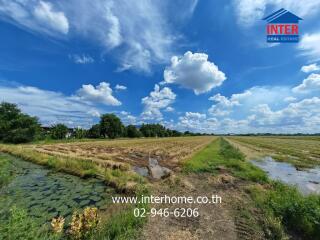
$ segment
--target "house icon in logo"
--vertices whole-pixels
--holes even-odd
[[[299,20],[304,20],[289,11],[288,11],[283,8],[279,10],[268,16],[262,19],[267,21],[267,42],[298,42],[299,40]]]

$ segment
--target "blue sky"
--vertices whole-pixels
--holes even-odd
[[[127,124],[158,122],[175,129],[217,133],[274,132],[282,133],[305,132],[309,133],[320,132],[320,0],[261,0],[207,1],[203,0],[153,1],[142,0],[134,1],[94,0],[90,1],[8,0],[0,0],[0,101],[15,102],[25,112],[37,116],[45,126],[61,122],[73,127],[89,127],[98,121],[102,113],[114,112]],[[265,38],[265,23],[260,19],[281,8],[285,8],[304,19],[300,24],[300,42],[288,44],[267,44]]]

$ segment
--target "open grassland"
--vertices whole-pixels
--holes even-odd
[[[168,138],[140,139],[130,140],[126,139],[120,140],[109,140],[89,142],[65,143],[31,145],[25,146],[37,152],[51,155],[60,156],[73,157],[83,159],[89,159],[100,164],[115,165],[120,164],[120,167],[125,167],[126,164],[137,166],[147,166],[149,157],[158,159],[159,163],[163,166],[171,168],[178,166],[179,162],[191,156],[195,152],[201,149],[210,143],[214,138],[205,136],[203,137],[188,137]]]
[[[248,137],[239,136],[235,137],[230,137],[226,138],[233,142],[241,148],[241,146],[253,151],[253,152],[257,152],[261,155],[270,155],[275,159],[279,161],[288,162],[294,165],[299,168],[308,168],[320,165],[320,142],[318,137],[292,137],[288,136],[274,137]]]

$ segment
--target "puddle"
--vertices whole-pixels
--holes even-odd
[[[320,166],[312,169],[301,171],[296,170],[294,166],[288,163],[282,162],[278,162],[270,157],[266,157],[261,160],[257,161],[257,160],[251,162],[256,166],[262,169],[267,173],[269,177],[275,180],[279,180],[287,184],[292,185],[296,185],[300,191],[304,194],[312,194],[310,193],[320,194]]]
[[[39,165],[35,164],[16,158],[9,156],[11,163],[8,170],[14,175],[9,184],[0,189],[1,199],[0,206],[8,209],[13,205],[26,209],[29,215],[40,219],[44,222],[49,221],[54,217],[59,216],[63,216],[69,218],[74,210],[78,209],[82,209],[87,206],[95,206],[101,209],[106,208],[110,202],[110,196],[115,193],[113,189],[107,186],[100,180],[92,178],[86,179],[82,179],[78,177],[54,171]]]
[[[158,180],[162,178],[169,177],[172,171],[169,169],[165,167],[160,166],[160,165],[157,159],[153,158],[149,158],[148,167],[142,167],[134,166],[133,169],[136,173],[144,177],[149,177],[149,178]]]

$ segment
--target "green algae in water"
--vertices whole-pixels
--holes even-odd
[[[29,215],[40,219],[44,222],[48,222],[54,217],[61,215],[70,219],[71,214],[76,210],[82,209],[87,206],[104,207],[110,203],[110,196],[115,193],[113,189],[105,185],[102,180],[94,179],[82,179],[78,177],[54,171],[39,165],[28,162],[6,155],[0,155],[10,158],[10,164],[9,171],[13,176],[9,183],[0,190],[1,197],[0,206],[9,208],[14,205],[26,209]]]

